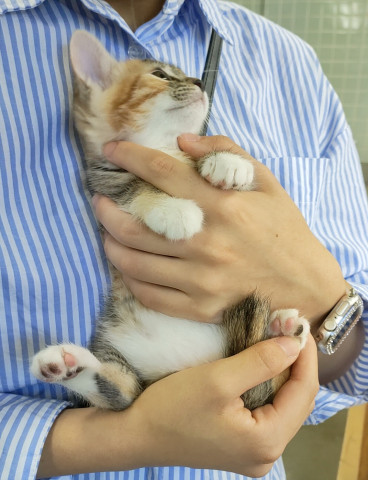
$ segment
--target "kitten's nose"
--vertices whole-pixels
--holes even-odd
[[[196,78],[189,78],[187,79],[193,83],[193,84],[197,86],[203,91],[204,91],[204,85],[202,81],[200,79]]]

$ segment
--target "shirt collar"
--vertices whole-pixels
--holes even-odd
[[[166,1],[163,7],[163,12],[168,15],[176,16],[185,1],[196,3],[207,21],[213,28],[223,39],[233,45],[233,40],[231,34],[231,29],[228,21],[221,11],[218,0],[166,0]]]
[[[43,3],[44,0],[0,0],[0,13],[4,13],[23,10],[35,7],[42,3]]]
[[[218,0],[193,0],[197,2],[205,17],[208,23],[209,23],[219,36],[232,45],[234,44],[233,36],[231,34],[231,29],[230,22],[224,14],[220,7]]]
[[[163,9],[163,14],[175,17],[178,13],[181,7],[185,1],[196,3],[202,12],[207,21],[222,38],[231,44],[233,44],[233,40],[231,34],[231,29],[226,18],[221,11],[217,0],[166,0]],[[28,9],[33,8],[43,3],[46,0],[0,0],[0,13],[3,13]],[[88,8],[100,10],[101,13],[106,13],[106,8],[100,0],[81,0]]]

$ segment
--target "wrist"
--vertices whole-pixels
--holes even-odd
[[[309,320],[311,328],[311,332],[314,337],[317,331],[327,316],[336,304],[346,293],[350,287],[344,278],[339,265],[335,259],[329,253],[329,261],[317,266],[315,273],[308,278],[310,297],[308,301],[301,313]]]
[[[349,286],[342,277],[340,280],[333,283],[333,285],[326,285],[326,289],[320,288],[315,298],[314,302],[309,305],[310,314],[306,313],[305,315],[308,319],[310,323],[312,336],[315,336],[318,330],[329,313],[346,292]]]
[[[131,461],[136,464],[136,468],[155,466],[166,466],[182,464],[179,459],[183,452],[179,445],[178,439],[176,435],[176,425],[167,420],[166,416],[158,415],[154,408],[149,412],[146,410],[147,404],[145,400],[141,402],[140,397],[129,407],[130,415],[130,419],[132,426],[131,430],[134,441],[134,447],[131,452]],[[162,401],[167,402],[167,397],[155,400],[161,403]]]
[[[108,410],[103,410],[92,408],[72,409],[63,411],[56,420],[49,433],[44,446],[38,470],[37,478],[45,478],[58,476],[107,471],[117,471],[128,470],[140,467],[140,449],[141,442],[136,441],[140,432],[136,428],[134,420],[130,416],[129,409],[122,412],[116,412]]]

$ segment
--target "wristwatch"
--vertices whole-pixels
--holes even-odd
[[[339,301],[333,308],[317,331],[316,340],[318,349],[322,352],[329,355],[333,354],[339,347],[349,334],[361,317],[363,310],[363,302],[360,296],[355,291],[352,287]]]

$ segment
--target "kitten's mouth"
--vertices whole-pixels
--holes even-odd
[[[204,106],[205,104],[205,99],[204,95],[201,95],[200,97],[189,99],[186,102],[176,106],[169,109],[167,110],[169,111],[173,111],[183,109],[196,103],[203,103]]]

